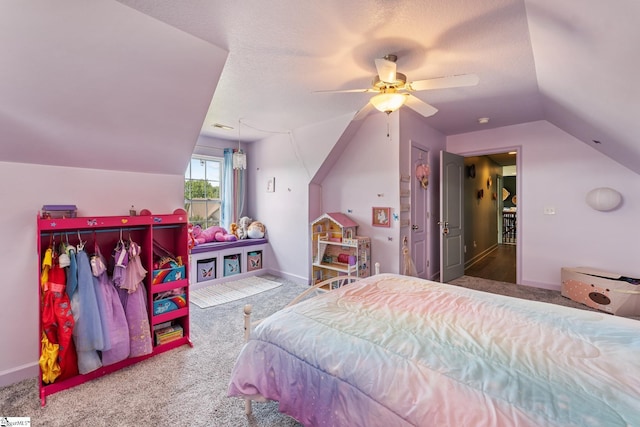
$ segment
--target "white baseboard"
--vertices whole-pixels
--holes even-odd
[[[275,275],[273,276],[278,276],[296,283],[299,284],[310,284],[310,280],[309,278],[284,272],[271,269],[267,268],[265,273]]]
[[[556,291],[561,291],[561,285],[557,284],[551,284],[538,282],[528,281],[524,281],[520,284],[526,286],[539,288]]]

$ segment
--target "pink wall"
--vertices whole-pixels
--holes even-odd
[[[373,263],[380,262],[382,272],[398,272],[399,266],[397,251],[400,230],[398,221],[391,221],[391,228],[372,227],[371,223],[372,219],[372,207],[391,207],[391,212],[399,213],[399,162],[398,113],[390,115],[390,137],[387,137],[387,118],[384,114],[375,112],[368,116],[322,183],[322,204],[325,212],[342,212],[348,215],[359,224],[358,235],[371,237],[371,254]]]
[[[464,155],[498,150],[507,147],[520,147],[518,171],[518,225],[520,229],[519,255],[521,266],[519,274],[521,284],[559,289],[561,283],[560,272],[562,266],[587,266],[640,277],[637,246],[640,239],[640,228],[636,225],[640,202],[636,196],[640,187],[640,176],[610,159],[546,121],[525,124],[447,137],[447,151]],[[604,186],[612,187],[623,194],[623,205],[614,212],[596,212],[585,204],[585,196],[591,189]],[[555,208],[556,215],[544,215],[544,208]]]
[[[248,215],[262,222],[266,225],[271,251],[267,267],[288,278],[299,282],[308,283],[310,271],[309,220],[310,193],[309,188],[312,179],[350,122],[353,115],[347,115],[325,122],[299,129],[290,134],[277,134],[253,144],[248,144],[248,199],[250,203]],[[275,177],[275,192],[266,192],[268,177]],[[313,202],[318,210],[320,203],[317,199]]]
[[[382,272],[399,272],[402,264],[401,241],[403,236],[411,236],[410,227],[401,227],[399,220],[393,220],[390,228],[372,227],[371,222],[371,208],[375,206],[392,207],[392,212],[400,216],[400,174],[413,176],[410,154],[410,148],[412,143],[428,151],[432,177],[428,192],[429,206],[432,213],[428,224],[430,236],[428,254],[430,262],[429,277],[436,275],[439,262],[439,246],[437,222],[437,213],[439,208],[438,193],[439,151],[445,148],[445,140],[444,136],[430,128],[418,114],[408,109],[403,109],[387,118],[384,114],[374,112],[367,117],[362,126],[349,142],[345,150],[322,182],[322,203],[325,212],[338,211],[346,213],[359,223],[358,233],[372,238],[372,262],[380,262]],[[387,137],[387,124],[391,135]]]
[[[3,243],[0,247],[0,269],[3,273],[3,299],[5,303],[0,311],[0,324],[7,326],[0,329],[0,341],[5,351],[0,352],[0,387],[37,374],[39,341],[38,324],[38,268],[39,258],[36,247],[36,217],[43,204],[74,204],[78,206],[78,214],[84,216],[127,215],[131,204],[138,210],[146,208],[155,213],[169,213],[183,205],[183,176],[137,173],[0,162],[0,199],[5,201],[0,229]]]
[[[416,179],[410,157],[410,150],[412,143],[428,152],[428,162],[430,169],[429,185],[427,191],[428,200],[427,204],[430,215],[427,224],[428,229],[427,236],[427,259],[430,265],[427,269],[429,278],[439,281],[440,247],[440,229],[438,224],[440,207],[439,198],[439,188],[440,182],[439,175],[440,165],[439,167],[440,151],[445,149],[446,140],[444,135],[433,129],[426,124],[424,118],[411,110],[406,109],[401,110],[400,121],[401,157],[401,173],[410,175],[412,179]],[[403,235],[411,235],[410,230],[402,230]]]

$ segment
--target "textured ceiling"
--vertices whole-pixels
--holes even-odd
[[[390,53],[398,55],[397,68],[412,81],[469,72],[480,76],[478,86],[418,92],[414,94],[440,111],[424,121],[446,135],[545,119],[640,174],[639,86],[635,75],[640,66],[636,43],[640,38],[640,2],[633,0],[606,2],[599,0],[327,0],[320,2],[288,0],[188,0],[95,0],[88,4],[80,0],[3,0],[0,4],[0,46],[5,66],[0,68],[0,160],[58,164],[82,166],[173,173],[182,166],[170,168],[153,157],[140,158],[160,145],[170,156],[186,157],[199,134],[237,140],[239,122],[241,139],[251,141],[359,111],[372,95],[363,93],[313,93],[318,90],[368,88],[376,72],[373,60]],[[117,159],[116,153],[126,148],[139,162]],[[78,155],[87,146],[98,149],[98,155]],[[234,126],[232,131],[217,130],[214,122]],[[478,125],[479,117],[490,117],[489,124]]]
[[[229,139],[238,138],[238,131],[219,131],[211,126],[217,122],[241,128],[242,140],[255,140],[268,136],[269,131],[284,131],[359,110],[371,96],[363,93],[319,94],[314,90],[367,88],[375,74],[374,59],[389,53],[398,55],[398,70],[414,80],[464,73],[477,73],[481,82],[474,87],[417,92],[417,96],[439,109],[437,114],[424,120],[446,135],[545,119],[640,174],[640,121],[636,119],[640,97],[640,85],[636,84],[635,72],[640,68],[640,59],[635,42],[640,39],[640,2],[633,0],[606,2],[599,0],[365,0],[308,2],[247,0],[239,2],[196,0],[186,3],[169,0],[121,0],[139,10],[228,50],[229,56],[202,128],[202,134]],[[488,125],[477,124],[479,117],[490,117]]]
[[[211,127],[216,122],[236,127],[242,120],[241,133],[242,139],[259,139],[269,135],[251,128],[274,131],[285,131],[360,110],[372,95],[359,93],[339,94],[313,93],[318,90],[368,88],[376,72],[374,60],[390,53],[396,54],[398,70],[407,75],[411,81],[457,74],[474,73],[480,77],[480,85],[473,87],[416,92],[416,96],[438,108],[439,112],[427,121],[445,135],[476,130],[478,117],[491,117],[490,127],[542,119],[542,114],[524,3],[512,0],[378,1],[363,0],[310,2],[253,0],[238,2],[210,1],[191,1],[188,5],[170,0],[122,0],[126,4],[190,33],[223,47],[230,53],[203,127],[204,134],[231,139],[237,138],[237,130],[226,132]]]

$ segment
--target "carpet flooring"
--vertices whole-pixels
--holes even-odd
[[[36,377],[0,389],[0,417],[31,417],[31,426],[147,426],[151,425],[261,427],[286,427],[301,426],[296,421],[280,413],[276,402],[253,403],[254,413],[249,418],[244,414],[244,401],[226,396],[229,377],[236,358],[243,344],[243,324],[242,309],[246,303],[254,306],[254,319],[263,318],[279,309],[308,287],[267,275],[266,280],[281,281],[283,285],[274,289],[214,307],[203,309],[191,308],[191,338],[195,347],[183,346],[112,374],[49,396],[45,407],[41,407]],[[452,284],[502,294],[572,306],[583,309],[588,308],[560,296],[559,292],[463,276]]]

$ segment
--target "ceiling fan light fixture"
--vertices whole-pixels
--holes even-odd
[[[389,114],[395,111],[404,105],[407,98],[408,94],[400,93],[381,93],[376,95],[370,99],[370,103],[378,110],[385,113]]]

